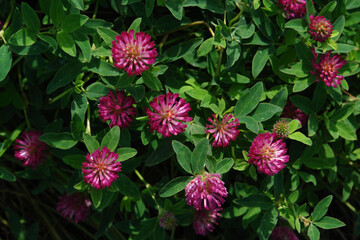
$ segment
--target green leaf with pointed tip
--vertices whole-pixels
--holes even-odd
[[[21,5],[21,11],[23,20],[28,30],[36,34],[40,32],[40,27],[41,27],[39,18],[33,8],[25,2],[22,2]]]
[[[78,141],[74,140],[71,134],[67,132],[63,132],[61,133],[46,133],[40,136],[39,139],[40,140],[51,146],[55,148],[62,149],[68,149],[74,146],[77,142]]]
[[[234,115],[238,118],[246,115],[252,111],[258,104],[261,98],[263,91],[263,84],[264,83],[260,82],[256,84],[249,90],[249,92],[242,96],[237,102],[235,106]]]
[[[16,181],[16,176],[13,174],[8,170],[3,167],[0,167],[0,179],[4,179],[4,180],[12,182]]]
[[[346,225],[341,221],[335,218],[326,216],[321,219],[321,220],[313,222],[314,225],[323,229],[332,229],[342,227]]]
[[[68,54],[73,57],[77,56],[76,55],[76,48],[75,43],[73,39],[70,34],[63,32],[58,32],[56,35],[56,39],[61,49]]]
[[[267,196],[263,194],[254,194],[247,197],[240,199],[236,199],[233,201],[237,204],[248,207],[258,207],[265,210],[270,209],[273,205],[273,201]]]
[[[128,31],[132,29],[132,31],[133,29],[135,34],[139,32],[140,32],[140,26],[142,19],[143,18],[136,18],[133,22],[128,29]]]
[[[63,4],[62,4],[61,0],[51,0],[50,11],[50,17],[55,26],[58,27],[61,23],[63,20],[65,16],[65,12],[63,8]]]
[[[107,46],[112,46],[112,41],[114,41],[116,36],[119,35],[118,33],[108,28],[103,27],[99,27],[96,29],[101,38],[103,39]]]
[[[153,73],[149,71],[146,71],[142,73],[142,78],[145,84],[146,85],[153,90],[157,91],[161,91],[162,89],[162,85],[160,81]]]
[[[200,140],[196,146],[191,156],[191,164],[192,172],[195,173],[199,173],[203,170],[207,157],[207,153],[209,148],[209,144],[208,139],[204,138],[205,139]]]
[[[183,177],[178,177],[174,179],[173,179],[164,186],[159,192],[160,197],[162,197],[163,198],[172,196],[177,193],[181,191],[182,191],[192,178],[193,177],[185,176],[181,176]]]
[[[116,151],[115,150],[119,142],[120,138],[120,128],[117,126],[115,126],[110,129],[110,130],[104,137],[102,140],[100,148],[102,149],[102,148],[106,147],[112,151]]]
[[[115,152],[119,154],[119,157],[117,161],[125,161],[135,156],[136,156],[137,152],[137,150],[133,148],[125,147],[123,148],[118,148]]]
[[[89,18],[89,17],[84,15],[78,14],[70,14],[65,17],[60,27],[65,33],[69,33],[73,32],[78,29],[83,25],[86,23]]]
[[[0,82],[4,80],[6,77],[11,68],[12,60],[12,53],[8,45],[3,44],[0,48],[0,67],[1,65],[0,72]]]
[[[103,195],[102,189],[96,190],[98,189],[92,189],[90,192],[91,197],[92,201],[93,204],[95,208],[99,207],[101,203]]]
[[[330,195],[326,197],[319,202],[314,209],[313,213],[312,214],[312,221],[316,221],[320,219],[325,215],[328,210],[328,206],[329,207],[331,202],[334,196]]]
[[[183,10],[182,1],[174,0],[164,1],[166,7],[168,8],[171,13],[176,19],[181,20],[182,18],[182,14]]]
[[[269,48],[264,48],[257,50],[252,61],[252,74],[255,79],[258,76],[265,66],[269,58]]]
[[[282,111],[283,109],[275,105],[268,103],[260,103],[258,107],[256,109],[254,113],[251,117],[258,122],[262,122],[268,120],[277,113]]]
[[[120,174],[118,180],[115,182],[119,190],[119,192],[126,196],[138,199],[139,198],[141,197],[138,187],[132,180],[125,175],[124,174]]]
[[[172,142],[172,146],[177,156],[177,160],[180,165],[184,170],[190,174],[192,174],[191,165],[191,154],[192,154],[189,148],[183,144],[178,141],[174,140]]]
[[[231,158],[224,158],[224,159],[217,161],[216,165],[215,172],[221,174],[227,173],[232,167],[234,164],[234,160]]]
[[[290,139],[298,141],[310,146],[312,145],[312,142],[310,138],[306,137],[303,133],[299,132],[295,132],[291,134],[287,137]]]
[[[95,137],[92,136],[87,133],[84,133],[83,136],[84,140],[84,144],[86,145],[87,151],[88,149],[89,153],[91,153],[100,148],[100,144],[99,143],[95,138]]]
[[[311,223],[308,229],[307,235],[309,236],[310,240],[319,240],[320,238],[320,233],[318,229],[312,224]]]
[[[36,34],[29,31],[30,30],[24,29],[20,29],[10,37],[9,42],[10,43],[16,46],[29,46],[33,45],[36,41]]]
[[[266,211],[262,219],[261,218],[260,229],[259,235],[261,240],[267,240],[272,232],[277,223],[278,219],[278,214],[279,216],[277,209],[274,207],[273,206],[270,210]]]

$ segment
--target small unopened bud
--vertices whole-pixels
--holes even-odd
[[[159,225],[163,228],[169,230],[173,229],[176,225],[176,220],[175,216],[172,212],[166,211],[167,212],[163,213],[161,217],[160,216]]]
[[[286,138],[289,134],[289,120],[285,119],[281,119],[275,123],[273,127],[273,132],[275,132],[276,133],[278,138]]]

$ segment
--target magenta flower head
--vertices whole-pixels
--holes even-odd
[[[276,226],[273,230],[270,236],[270,239],[273,240],[298,240],[298,238],[293,231],[288,228],[284,226]]]
[[[214,225],[218,225],[217,221],[221,216],[220,211],[223,209],[219,208],[218,208],[208,211],[206,210],[196,211],[193,223],[193,227],[196,233],[196,234],[205,236],[207,232],[212,232],[214,228]]]
[[[286,167],[285,163],[289,161],[289,156],[285,155],[287,151],[285,143],[281,139],[276,141],[276,133],[262,133],[257,136],[253,141],[250,148],[248,155],[249,159],[248,162],[256,165],[259,172],[268,175],[272,176],[272,175],[276,174]]]
[[[314,70],[310,72],[311,74],[316,76],[316,80],[319,81],[319,77],[327,86],[331,86],[335,88],[339,85],[341,84],[341,82],[344,78],[343,76],[339,75],[337,74],[339,74],[338,69],[339,71],[342,67],[342,66],[346,64],[346,60],[343,60],[339,54],[335,54],[335,55],[331,57],[331,51],[327,52],[326,54],[322,54],[319,59],[319,63],[318,61],[317,63],[318,55],[315,51],[315,49],[312,49],[313,55],[314,53],[314,58],[312,59],[312,63]]]
[[[298,18],[302,18],[306,13],[306,0],[278,0],[278,4],[284,9],[285,16],[290,19]]]
[[[131,124],[134,119],[132,118],[137,114],[136,108],[132,105],[136,103],[134,98],[130,96],[125,96],[125,91],[116,91],[116,97],[113,92],[110,90],[107,96],[102,96],[99,100],[99,105],[98,103],[99,111],[99,116],[103,122],[110,120],[110,127],[118,126],[122,129],[126,128]]]
[[[210,174],[205,172],[201,175],[198,175],[193,179],[186,185],[185,190],[186,201],[189,206],[193,206],[196,211],[205,210],[213,210],[220,207],[225,201],[224,197],[227,197],[228,193],[224,183],[220,178],[220,174]]]
[[[333,29],[333,27],[330,21],[324,17],[322,16],[316,16],[311,15],[310,18],[309,32],[314,40],[320,42],[324,42],[331,36]]]
[[[140,75],[149,68],[148,65],[154,64],[156,60],[157,52],[156,48],[154,48],[155,44],[152,40],[150,36],[142,32],[136,33],[134,39],[134,30],[129,30],[129,33],[124,31],[114,39],[117,39],[112,42],[112,55],[114,62],[114,66],[119,69],[124,69],[129,76]]]
[[[212,125],[206,125],[206,129],[205,132],[208,133],[212,133],[214,138],[214,142],[212,144],[213,147],[225,147],[230,144],[229,143],[230,141],[234,141],[239,133],[239,129],[238,131],[237,128],[240,124],[238,119],[237,118],[233,119],[235,117],[234,116],[230,114],[231,115],[226,114],[223,118],[221,122],[217,119],[215,114],[212,115],[214,119],[213,121],[210,117],[208,120],[211,124]]]
[[[292,119],[297,119],[303,127],[306,124],[308,117],[305,113],[303,113],[300,109],[295,106],[288,100],[282,112],[280,117]]]
[[[41,133],[38,131],[34,131],[28,130],[30,131],[23,131],[19,138],[15,140],[14,150],[15,150],[14,156],[17,160],[23,161],[23,166],[28,166],[34,169],[43,162],[41,161],[46,158],[47,150],[47,145],[39,140]]]
[[[74,222],[77,223],[80,221],[85,221],[90,213],[91,201],[88,197],[81,193],[76,193],[69,195],[65,193],[60,198],[57,204],[56,208],[60,215],[65,218],[69,221],[73,218],[74,218]]]
[[[144,108],[149,118],[150,131],[156,130],[157,132],[161,133],[163,137],[168,137],[172,135],[176,135],[185,131],[186,125],[182,123],[192,121],[192,117],[188,117],[188,113],[191,109],[190,104],[186,102],[184,98],[177,99],[179,96],[179,94],[168,93],[167,95],[160,95],[154,98],[150,103],[150,105],[153,111],[148,108]]]
[[[119,157],[117,153],[111,152],[106,146],[102,149],[96,149],[92,154],[87,154],[86,158],[86,162],[82,163],[82,172],[84,176],[84,181],[95,188],[98,189],[109,187],[118,177],[117,173],[121,171],[121,163],[116,161]]]
[[[161,216],[159,221],[159,225],[163,228],[169,230],[173,229],[176,225],[176,220],[175,216],[172,212],[168,211],[165,211]]]

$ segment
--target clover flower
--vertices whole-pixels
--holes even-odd
[[[169,230],[173,229],[176,225],[176,220],[175,216],[172,212],[168,211],[166,211],[166,212],[162,214],[159,221],[159,225],[163,228]]]
[[[133,97],[129,96],[126,97],[124,91],[116,91],[116,97],[113,92],[110,90],[107,96],[102,96],[99,100],[99,105],[98,103],[99,111],[99,116],[104,123],[106,120],[110,120],[110,127],[118,126],[122,129],[126,128],[132,123],[133,119],[137,112],[135,107],[132,106],[135,104],[135,100]]]
[[[306,0],[278,0],[278,4],[284,9],[285,16],[290,19],[297,18],[302,18],[306,13]]]
[[[69,195],[65,193],[60,198],[57,204],[56,209],[60,214],[61,216],[65,218],[69,221],[73,218],[74,218],[74,222],[77,223],[80,221],[85,221],[87,218],[90,212],[91,203],[90,199],[83,194],[81,193],[76,193]]]
[[[189,206],[193,206],[195,210],[199,211],[202,210],[213,210],[220,207],[225,201],[224,197],[227,197],[228,193],[224,183],[220,178],[220,174],[210,174],[205,172],[201,175],[198,175],[193,179],[186,185],[185,190],[186,201]]]
[[[186,102],[184,98],[177,99],[179,96],[179,94],[168,93],[167,95],[160,95],[154,98],[150,103],[150,105],[153,111],[148,108],[144,108],[149,118],[150,131],[156,130],[157,132],[161,133],[164,137],[168,137],[172,135],[176,135],[185,131],[186,125],[182,123],[192,121],[192,117],[188,117],[188,113],[191,109],[190,104]]]
[[[221,216],[220,211],[223,209],[219,208],[215,208],[215,209],[209,211],[207,210],[196,211],[193,223],[193,227],[196,233],[196,234],[205,236],[207,232],[212,232],[214,228],[214,225],[218,225],[217,221]]]
[[[289,156],[285,155],[287,151],[285,143],[281,139],[276,141],[276,133],[262,133],[257,136],[253,141],[250,148],[248,155],[250,164],[252,163],[256,165],[259,172],[268,175],[272,176],[272,175],[276,174],[286,167],[285,163],[289,161]]]
[[[118,177],[117,173],[121,171],[121,163],[116,161],[119,157],[117,153],[110,151],[106,146],[102,149],[96,149],[92,154],[87,154],[86,158],[86,162],[82,163],[82,172],[84,176],[84,181],[92,186],[97,189],[105,188],[111,186],[112,182],[114,182]]]
[[[31,130],[27,131],[23,131],[19,138],[15,140],[14,150],[16,150],[14,154],[15,158],[23,162],[23,166],[28,166],[34,169],[43,162],[41,161],[46,158],[47,150],[47,145],[39,140],[40,135],[42,134],[38,131],[34,131]]]
[[[316,16],[311,15],[310,17],[309,32],[314,40],[320,42],[324,42],[330,37],[333,30],[333,27],[330,21],[323,16]]]
[[[273,132],[275,132],[278,138],[286,138],[289,134],[289,120],[285,119],[281,119],[275,123],[273,127]]]
[[[273,230],[270,236],[270,239],[275,240],[298,240],[298,238],[294,232],[288,228],[284,226],[276,226]]]
[[[212,125],[206,125],[206,129],[205,132],[208,133],[212,133],[214,138],[214,142],[212,144],[213,147],[225,147],[230,144],[229,143],[230,141],[234,141],[239,133],[239,129],[238,131],[237,128],[240,124],[238,119],[237,118],[233,119],[235,117],[234,116],[230,114],[231,115],[226,114],[223,118],[221,122],[217,119],[215,114],[212,115],[214,119],[213,121],[210,117],[208,120],[211,124]]]
[[[337,74],[339,74],[338,69],[339,71],[342,67],[342,66],[346,64],[346,60],[341,59],[341,57],[339,54],[335,54],[335,55],[331,57],[331,51],[327,52],[326,54],[322,54],[319,59],[319,62],[317,62],[318,54],[314,51],[316,50],[312,49],[313,55],[314,53],[314,57],[312,60],[312,64],[314,69],[315,70],[310,72],[311,74],[316,76],[316,80],[319,81],[319,77],[326,85],[327,86],[331,86],[335,88],[339,85],[341,84],[341,82],[344,78],[343,76],[339,75]]]
[[[300,109],[295,106],[288,100],[280,116],[281,117],[292,119],[297,119],[303,127],[306,124],[308,117],[305,113],[303,113]]]
[[[151,39],[149,35],[142,32],[136,33],[134,39],[134,30],[130,29],[128,33],[124,31],[114,39],[117,39],[112,42],[112,55],[114,62],[114,66],[119,69],[124,69],[129,76],[140,75],[150,67],[147,66],[155,63],[157,52],[156,48],[154,48],[155,44]]]

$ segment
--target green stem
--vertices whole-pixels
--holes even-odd
[[[20,66],[18,66],[18,77],[20,92],[23,99],[24,107],[24,115],[27,127],[29,128],[31,127],[27,112],[27,107],[28,101],[23,88],[22,81],[21,82],[22,78],[21,73]]]
[[[232,157],[235,159],[233,160],[236,160],[235,149],[232,145],[231,150]]]
[[[59,95],[54,98],[50,101],[49,100],[49,104],[51,104],[55,102],[69,93],[73,91],[74,91],[74,87],[72,87],[68,89]]]
[[[11,8],[10,13],[7,18],[1,30],[5,30],[11,20],[15,7],[15,0],[12,0],[10,4],[11,4]],[[5,43],[5,40],[4,41]]]
[[[95,19],[98,11],[99,1],[96,1],[96,3],[94,13],[92,17],[94,19]]]
[[[215,75],[216,76],[218,75],[220,70],[221,65],[222,55],[224,50],[225,49],[221,48],[219,50],[219,56],[216,70]]]
[[[171,231],[171,235],[170,240],[174,240],[175,231],[175,227],[173,227]]]
[[[146,182],[146,181],[143,177],[137,170],[136,168],[134,172],[135,172],[135,173],[138,177],[144,184],[146,188],[150,194],[156,205],[156,207],[159,211],[160,210],[160,206],[157,201],[155,197],[150,188],[150,184]]]
[[[87,118],[86,129],[86,133],[89,133],[87,134],[91,135],[91,129],[90,120],[91,114],[90,109],[90,105],[88,102],[87,111]]]

